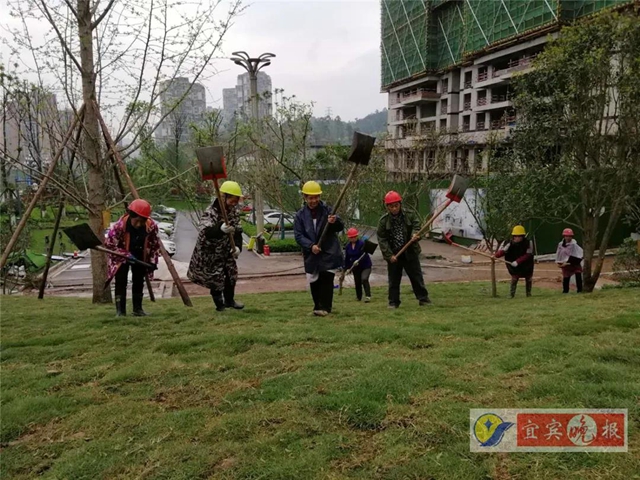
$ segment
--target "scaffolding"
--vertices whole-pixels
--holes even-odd
[[[596,13],[607,8],[631,4],[635,0],[381,0],[381,57],[382,62],[381,81],[383,89],[397,83],[432,72],[443,71],[500,43],[526,36],[538,31]]]

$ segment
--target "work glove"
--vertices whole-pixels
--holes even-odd
[[[235,249],[232,255],[236,260],[239,257],[240,253],[240,249],[239,247],[235,247]]]
[[[235,232],[235,227],[228,225],[225,223],[223,223],[220,228],[221,231],[226,234],[231,234]]]
[[[511,261],[511,265],[512,267],[516,267],[518,266],[518,262],[517,261],[513,261],[512,263]]]

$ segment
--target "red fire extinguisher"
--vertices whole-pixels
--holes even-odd
[[[269,245],[265,244],[263,248],[263,252],[264,256],[270,256],[270,249]]]

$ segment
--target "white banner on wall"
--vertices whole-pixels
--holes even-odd
[[[432,229],[439,229],[445,233],[450,231],[456,236],[478,240],[482,240],[482,234],[478,224],[472,214],[470,208],[475,209],[475,202],[477,193],[475,189],[468,189],[465,194],[465,199],[459,203],[453,203],[433,222]],[[432,212],[447,200],[446,195],[447,189],[432,189],[430,193]],[[482,196],[482,189],[478,192]]]

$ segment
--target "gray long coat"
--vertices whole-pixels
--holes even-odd
[[[228,235],[219,230],[224,220],[216,198],[202,216],[199,226],[199,234],[189,266],[187,277],[197,284],[207,288],[222,291],[225,283],[225,275],[227,276],[231,285],[235,285],[237,280],[238,272],[236,261],[231,252],[231,244]],[[237,228],[233,239],[237,247],[242,248],[242,232],[240,224],[239,209],[235,207],[227,212],[229,224]]]

